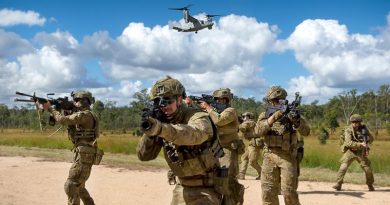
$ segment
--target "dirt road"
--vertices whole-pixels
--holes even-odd
[[[45,161],[41,158],[25,157],[0,157],[0,205],[47,205],[66,204],[66,196],[63,189],[70,163]],[[105,205],[154,205],[158,204],[165,205],[170,204],[171,192],[174,186],[169,186],[166,181],[166,171],[137,171],[118,168],[111,168],[104,166],[94,166],[91,177],[87,184],[88,189],[95,200],[96,204]],[[302,205],[386,205],[390,204],[390,187],[376,187],[378,191],[372,192],[368,192],[366,186],[360,185],[344,184],[344,191],[338,192],[332,191],[330,183],[316,182],[300,182],[299,195]],[[248,177],[249,180],[241,181],[247,188],[245,195],[245,204],[261,204],[261,193],[260,182]]]

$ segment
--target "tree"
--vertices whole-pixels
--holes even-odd
[[[320,132],[320,134],[318,138],[320,142],[320,144],[326,144],[326,143],[329,138],[329,134],[327,130],[325,129],[327,128],[321,127]]]
[[[332,135],[334,133],[337,127],[339,127],[339,124],[337,120],[337,113],[333,111],[332,111],[325,113],[325,122],[328,128],[330,129]]]

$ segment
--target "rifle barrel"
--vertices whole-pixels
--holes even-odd
[[[35,97],[34,96],[27,94],[16,91],[16,94],[19,95],[31,97]]]
[[[13,100],[16,102],[34,102],[34,100],[24,99],[17,99],[17,98]]]

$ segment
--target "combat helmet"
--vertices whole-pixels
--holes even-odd
[[[184,99],[186,96],[186,94],[184,86],[178,80],[168,76],[165,77],[157,81],[152,87],[150,93],[150,98],[153,100],[158,97],[174,97],[183,96]]]
[[[285,89],[284,89],[280,86],[272,86],[268,91],[266,95],[266,99],[269,101],[273,100],[274,99],[286,99],[287,95],[287,93]]]
[[[76,101],[80,99],[84,99],[88,100],[89,105],[93,104],[94,102],[95,104],[95,98],[93,97],[91,92],[85,91],[79,91],[75,92],[72,92],[71,95],[74,101]]]
[[[350,122],[362,122],[362,118],[361,115],[357,114],[352,114],[354,115],[350,116]]]
[[[243,116],[241,117],[248,116],[249,119],[253,119],[254,117],[253,113],[249,112],[245,112],[241,115]]]
[[[230,103],[233,98],[233,94],[232,94],[230,89],[228,88],[221,88],[219,89],[214,91],[213,93],[213,97],[216,98],[225,98],[229,101]]]

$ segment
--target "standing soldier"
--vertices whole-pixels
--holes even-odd
[[[84,186],[90,175],[93,164],[98,165],[103,157],[103,151],[97,148],[97,139],[99,136],[99,121],[97,115],[90,110],[90,106],[94,103],[94,99],[91,93],[86,91],[80,91],[78,92],[72,93],[73,100],[77,111],[72,114],[66,116],[51,107],[50,102],[43,104],[43,109],[48,110],[52,115],[56,121],[62,125],[68,126],[68,135],[74,146],[73,151],[74,152],[73,163],[70,169],[68,178],[64,186],[68,199],[68,205],[80,205],[80,198],[85,205],[94,205],[94,201]]]
[[[303,118],[300,117],[299,113],[290,112],[288,113],[284,113],[281,108],[281,103],[286,99],[287,93],[284,89],[279,86],[274,86],[267,92],[265,100],[266,100],[268,104],[267,112],[265,112],[261,113],[255,128],[255,134],[257,134],[264,138],[264,145],[262,171],[261,179],[262,193],[262,200],[264,205],[278,205],[279,183],[279,178],[281,181],[281,189],[284,199],[286,205],[300,205],[298,195],[296,190],[297,170],[297,132],[303,136],[309,135],[310,129]],[[278,110],[274,112],[268,112],[271,110]]]
[[[171,170],[169,173],[170,182],[175,183],[176,177],[178,181],[174,190],[171,205],[183,204],[192,205],[219,205],[222,200],[221,190],[219,188],[216,176],[223,176],[220,172],[218,159],[223,155],[223,151],[218,141],[217,132],[210,119],[208,114],[198,109],[185,106],[183,100],[186,96],[185,89],[181,83],[177,80],[168,76],[157,81],[151,89],[150,94],[151,99],[154,103],[152,113],[144,113],[141,125],[141,128],[144,133],[137,147],[137,152],[138,158],[142,161],[146,161],[155,159],[163,147],[164,154],[165,158]]]
[[[345,127],[344,134],[345,140],[342,146],[342,150],[344,153],[340,161],[341,165],[337,174],[337,184],[333,186],[334,190],[340,191],[342,186],[343,180],[348,168],[353,161],[357,160],[360,164],[365,173],[366,178],[366,182],[369,191],[375,191],[373,186],[374,178],[370,160],[368,158],[369,150],[369,146],[373,141],[374,139],[366,125],[362,124],[362,118],[359,114],[355,114],[350,117],[351,126]]]
[[[222,88],[213,92],[213,96],[216,101],[215,107],[213,107],[206,102],[201,100],[200,107],[208,112],[212,120],[217,127],[219,135],[219,139],[224,151],[225,155],[221,158],[220,162],[222,167],[226,167],[230,170],[228,171],[229,179],[229,186],[230,194],[224,194],[223,205],[234,205],[243,204],[244,186],[239,183],[236,177],[238,173],[238,155],[244,153],[244,145],[242,141],[238,137],[238,133],[237,133],[239,124],[238,119],[238,115],[236,109],[229,106],[233,98],[233,96],[229,88]]]
[[[239,129],[239,136],[249,141],[249,144],[246,151],[241,157],[241,161],[239,173],[237,177],[238,179],[243,180],[244,180],[248,165],[249,164],[256,170],[258,175],[257,174],[256,180],[260,180],[261,176],[261,167],[258,162],[260,157],[261,152],[264,145],[264,143],[262,139],[254,135],[254,129],[256,125],[256,124],[253,120],[254,116],[253,113],[247,112],[246,112],[242,114],[242,116],[243,122],[240,124]]]

